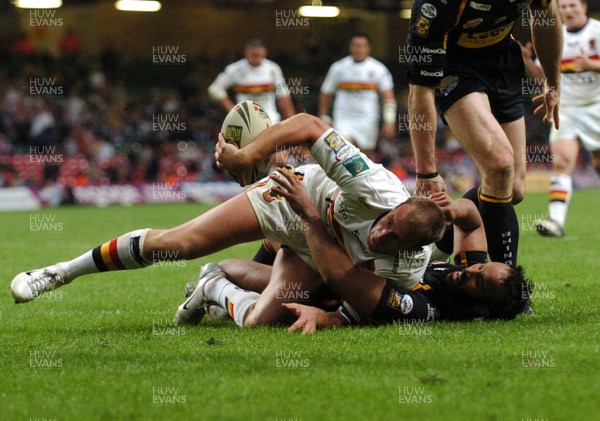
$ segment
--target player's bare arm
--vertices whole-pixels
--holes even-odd
[[[309,306],[295,303],[284,303],[282,306],[293,313],[298,319],[288,330],[290,332],[294,332],[301,329],[302,334],[313,333],[318,329],[333,327],[340,327],[348,325],[348,321],[343,317],[339,311],[327,312],[316,307]]]
[[[544,113],[543,122],[553,123],[558,130],[559,124],[559,120],[558,107],[560,95],[560,60],[562,52],[562,30],[560,24],[560,20],[555,2],[551,2],[546,9],[548,16],[548,22],[553,23],[548,25],[531,25],[531,34],[534,48],[546,79],[546,92],[542,95],[533,98],[533,102],[540,105],[535,109],[534,114],[537,115]]]
[[[388,89],[380,91],[380,95],[382,103],[382,117],[383,121],[382,130],[382,137],[390,140],[394,138],[395,134],[395,127],[397,111],[397,105],[393,89]]]
[[[437,174],[437,161],[435,147],[435,140],[437,125],[437,113],[435,105],[434,87],[412,84],[410,84],[410,88],[408,101],[409,117],[409,121],[418,121],[425,124],[413,124],[409,125],[411,141],[416,160],[417,182],[417,194],[428,195],[432,192],[436,192],[445,190],[444,183],[442,177]],[[422,126],[428,130],[421,130]]]
[[[470,251],[487,251],[487,242],[482,219],[480,214],[477,208],[471,200],[463,198],[454,200],[445,192],[433,193],[431,197],[442,209],[448,222],[453,224],[454,234],[454,254]]]
[[[273,191],[284,197],[290,204],[293,210],[299,215],[306,224],[305,236],[316,267],[326,285],[334,292],[350,304],[361,317],[368,317],[374,312],[380,297],[385,283],[385,279],[372,273],[357,268],[346,253],[328,233],[324,224],[309,198],[301,182],[288,171],[279,170],[275,179],[281,187],[274,187]]]
[[[530,42],[523,44],[517,41],[521,49],[523,60],[525,65],[525,69],[528,76],[538,80],[544,79],[544,74],[541,68],[533,59],[533,44]]]
[[[332,102],[333,96],[327,93],[321,92],[319,96],[318,113],[319,116],[325,123],[330,125],[332,123],[332,119],[330,115],[330,107]]]
[[[274,153],[282,146],[296,146],[306,143],[310,146],[330,127],[316,117],[303,113],[294,116],[270,127],[259,134],[252,143],[241,149],[225,141],[224,137],[220,133],[216,149],[215,156],[218,167],[226,170],[233,174],[239,174],[240,170],[250,167],[260,160],[269,156]]]

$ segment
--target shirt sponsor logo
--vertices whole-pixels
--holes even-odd
[[[400,309],[403,314],[408,314],[412,311],[413,307],[413,301],[410,295],[407,294],[402,297],[400,304]]]
[[[509,35],[515,22],[511,22],[499,28],[488,31],[475,33],[462,33],[458,41],[458,45],[467,48],[480,48],[489,46],[498,43]]]
[[[422,5],[421,10],[421,14],[426,17],[431,19],[435,17],[436,17],[437,13],[436,7],[429,3],[426,3]]]
[[[343,139],[337,132],[333,131],[328,135],[326,136],[324,140],[328,147],[334,152],[336,161],[340,161],[348,157],[352,153],[352,149]]]
[[[445,96],[446,96],[454,89],[455,89],[459,82],[459,80],[458,76],[448,76],[441,80],[441,81],[438,87],[439,91]]]
[[[471,1],[470,3],[470,7],[476,10],[483,11],[487,11],[491,10],[491,5],[487,4],[483,4],[475,2],[476,1]]]
[[[362,242],[360,234],[358,230],[354,230],[353,232],[352,230],[352,234],[355,238],[359,244],[359,246],[363,254],[367,254],[367,250],[366,246]]]
[[[399,308],[402,296],[395,290],[392,290],[389,295],[387,302],[388,306],[389,306],[393,308]]]
[[[443,77],[443,71],[439,71],[433,72],[422,70],[420,73],[421,76],[432,77]]]
[[[343,160],[343,165],[348,171],[352,176],[356,176],[361,173],[369,169],[368,165],[360,155],[356,155],[344,161]]]
[[[422,37],[426,37],[428,34],[430,26],[430,20],[424,17],[425,16],[420,16],[416,24],[416,34]]]
[[[468,29],[477,27],[478,25],[482,23],[484,19],[482,18],[474,18],[476,19],[471,19],[463,24],[463,28]]]

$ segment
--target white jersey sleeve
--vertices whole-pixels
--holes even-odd
[[[275,81],[276,87],[275,92],[277,98],[286,97],[290,95],[290,91],[286,83],[281,69],[279,65],[273,63],[273,67],[275,75]]]
[[[237,63],[233,63],[227,66],[224,71],[219,74],[213,83],[220,88],[226,91],[232,87],[237,83],[236,81]]]
[[[328,71],[326,76],[321,87],[321,92],[329,95],[333,95],[337,89],[337,85],[339,81],[339,62],[334,62]]]
[[[394,87],[393,79],[391,74],[389,70],[382,64],[381,63],[380,69],[381,73],[380,78],[378,89],[379,91],[383,91],[391,89],[395,88]]]
[[[381,165],[374,163],[356,147],[345,140],[341,135],[331,128],[321,135],[311,148],[311,154],[315,160],[325,171],[328,177],[332,180],[343,190],[350,184],[356,184],[357,180],[373,171]]]

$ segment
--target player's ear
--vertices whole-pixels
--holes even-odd
[[[485,317],[489,316],[490,315],[490,311],[488,307],[484,305],[480,304],[479,304],[472,306],[473,311],[480,316]]]

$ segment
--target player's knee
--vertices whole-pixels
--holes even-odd
[[[488,164],[485,170],[487,178],[488,176],[495,180],[512,180],[514,177],[514,169],[512,161],[508,161],[504,162],[500,161]]]
[[[512,151],[503,148],[501,151],[491,151],[488,158],[483,161],[478,163],[484,172],[486,172],[488,176],[501,177],[513,177],[514,169],[514,157]]]
[[[523,201],[523,200],[525,196],[525,187],[524,183],[519,183],[519,185],[515,185],[513,188],[513,198],[512,202],[514,205],[518,204]]]

